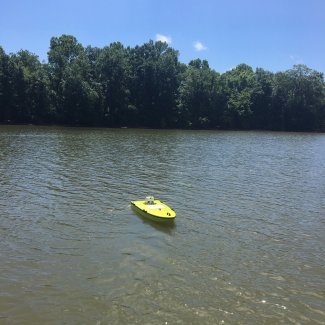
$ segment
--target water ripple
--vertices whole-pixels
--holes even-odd
[[[80,129],[48,127],[18,127],[0,126],[0,242],[1,270],[0,319],[10,323],[65,323],[124,324],[136,323],[153,324],[265,324],[276,323],[325,324],[324,305],[325,222],[323,214],[325,210],[325,136],[315,134],[290,134],[255,132],[235,132]],[[130,201],[149,194],[157,196],[177,210],[176,222],[167,227],[138,216],[130,207]]]

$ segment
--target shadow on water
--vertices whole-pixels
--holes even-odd
[[[131,209],[136,216],[140,219],[141,219],[143,223],[148,225],[159,231],[161,231],[170,235],[173,233],[176,228],[175,222],[174,219],[170,220],[162,221],[157,221],[151,220],[147,217],[141,214],[136,208],[132,206]]]

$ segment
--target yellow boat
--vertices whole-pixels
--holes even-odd
[[[153,196],[147,196],[144,201],[131,201],[132,206],[135,207],[136,211],[140,213],[142,215],[156,221],[170,221],[176,218],[176,212],[165,204],[158,200],[155,200]]]

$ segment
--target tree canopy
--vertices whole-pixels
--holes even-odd
[[[83,47],[73,35],[64,35],[51,38],[47,63],[41,63],[38,57],[25,49],[13,54],[7,54],[0,46],[0,123],[29,123],[119,127],[123,126],[163,128],[257,129],[291,131],[325,131],[325,86],[323,74],[304,65],[296,65],[286,71],[273,73],[260,68],[254,70],[246,64],[240,64],[231,70],[221,74],[210,68],[209,64],[206,60],[194,59],[187,65],[178,61],[178,51],[170,47],[166,43],[150,41],[140,46],[125,47],[118,41],[102,48]]]

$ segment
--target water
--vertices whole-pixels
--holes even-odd
[[[325,324],[325,135],[289,133],[132,130],[128,129],[96,129],[16,126],[0,126],[0,324],[277,324]],[[146,220],[136,215],[130,207],[130,201],[154,195],[178,211],[175,224],[167,227]]]

